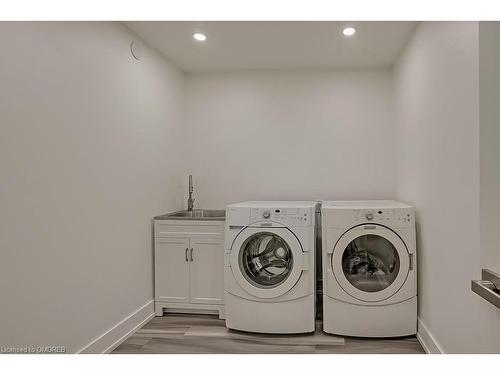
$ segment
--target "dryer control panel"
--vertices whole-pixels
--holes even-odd
[[[250,216],[251,222],[270,220],[271,221],[280,223],[287,226],[306,226],[313,225],[315,217],[313,209],[305,208],[282,208],[278,207],[270,208],[251,208]]]
[[[365,209],[353,210],[353,223],[366,223],[371,222],[388,226],[392,226],[401,227],[414,225],[414,212],[410,209],[384,209]]]
[[[388,227],[401,228],[415,226],[415,217],[413,209],[409,208],[362,208],[358,209],[346,208],[337,208],[333,209],[329,208],[322,211],[322,221],[331,227],[336,227],[340,228],[362,224],[368,224],[370,223],[384,225]]]

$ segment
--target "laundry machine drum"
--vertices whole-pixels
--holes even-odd
[[[293,256],[290,247],[283,238],[274,233],[266,232],[260,232],[254,234],[243,243],[239,255],[239,265],[242,273],[246,280],[256,287],[263,288],[273,288],[283,283],[289,275],[293,267]]]
[[[341,288],[352,297],[364,302],[379,302],[387,299],[396,293],[405,283],[410,270],[410,256],[406,245],[400,237],[392,230],[381,225],[376,224],[372,225],[359,225],[346,231],[336,243],[331,251],[331,265],[330,269]]]
[[[356,288],[365,292],[377,292],[386,288],[392,284],[398,275],[400,266],[400,262],[398,253],[392,243],[383,237],[373,234],[358,236],[348,244],[342,256],[342,269],[347,280]]]

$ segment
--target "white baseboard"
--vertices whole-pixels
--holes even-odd
[[[102,354],[110,352],[154,317],[154,301],[151,300],[108,330],[77,352],[77,353],[88,354]]]
[[[422,321],[419,316],[418,321],[417,334],[417,338],[420,343],[428,355],[429,354],[444,354],[444,352],[436,340]]]

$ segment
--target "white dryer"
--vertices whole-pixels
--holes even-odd
[[[328,201],[322,203],[322,237],[323,283],[323,308],[324,332],[350,336],[373,337],[391,337],[412,335],[416,333],[417,323],[417,285],[415,219],[413,207],[394,201]]]
[[[286,334],[287,333],[306,333],[315,331],[315,214],[316,202],[245,202],[227,206],[226,213],[225,258],[225,298],[226,326],[231,329],[253,332]]]

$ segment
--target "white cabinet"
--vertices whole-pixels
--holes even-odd
[[[157,317],[163,315],[163,311],[182,312],[218,313],[222,319],[224,315],[224,221],[206,221],[155,220],[154,226],[155,236],[155,308]]]
[[[190,265],[188,260],[189,242],[189,238],[157,238],[155,241],[155,299],[167,302],[182,303],[190,303]]]
[[[217,239],[201,239],[191,239],[191,248],[192,256],[190,266],[190,299],[191,303],[209,304],[223,304],[224,286],[224,241]]]

